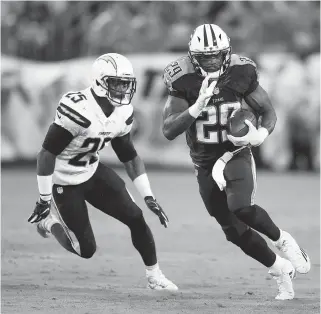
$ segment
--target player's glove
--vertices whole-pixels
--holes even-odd
[[[248,125],[249,129],[248,133],[245,136],[241,137],[235,137],[231,135],[227,135],[228,139],[236,146],[247,146],[245,145],[257,146],[261,145],[266,138],[269,134],[266,128],[262,127],[258,129],[248,120],[243,121]]]
[[[161,207],[157,202],[152,196],[146,196],[144,199],[147,206],[150,210],[158,216],[161,223],[166,229],[169,221],[167,216]]]
[[[36,202],[36,204],[35,208],[33,212],[28,219],[28,222],[33,223],[35,223],[40,222],[40,221],[48,216],[50,211],[50,201],[43,201],[42,199],[38,199],[40,200]]]
[[[202,111],[206,106],[211,98],[214,94],[214,90],[216,86],[217,82],[217,79],[208,85],[209,84],[209,80],[214,78],[212,74],[208,74],[204,79],[201,86],[199,93],[199,95],[195,103],[190,108],[189,106],[189,111],[190,115],[196,118],[199,116]]]
[[[212,176],[214,180],[218,186],[221,191],[226,188],[226,181],[224,177],[224,170],[227,163],[234,155],[232,152],[227,152],[223,154],[223,156],[218,159],[214,165],[212,171]]]

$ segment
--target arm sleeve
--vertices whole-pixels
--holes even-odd
[[[54,123],[50,125],[50,126],[47,133],[43,143],[42,147],[51,153],[57,156],[58,155],[67,147],[74,137],[73,134],[64,128],[60,126],[55,123]]]
[[[133,159],[137,156],[137,153],[132,142],[131,138],[130,133],[127,134],[121,137],[117,137],[111,140],[111,143],[112,147],[116,154],[119,160],[124,163],[129,161]]]

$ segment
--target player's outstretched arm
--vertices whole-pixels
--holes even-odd
[[[150,183],[146,172],[144,164],[142,160],[138,155],[135,149],[129,133],[123,136],[114,138],[111,142],[112,147],[119,159],[124,165],[127,173],[133,182],[138,191],[144,199],[147,206],[151,211],[159,217],[161,224],[167,227],[169,221],[167,216],[161,207],[156,200],[153,193],[151,189]]]
[[[60,154],[65,148],[69,144],[73,137],[73,135],[63,128],[54,123],[50,127],[46,135],[44,142],[40,151],[37,156],[37,178],[39,194],[39,199],[36,203],[35,209],[34,210],[27,222],[36,223],[47,217],[49,213],[50,209],[50,205],[52,193],[52,176],[55,168],[56,156]]]
[[[168,98],[163,111],[163,133],[165,137],[169,140],[173,140],[179,135],[186,131],[195,120],[200,115],[202,111],[206,106],[210,99],[213,95],[214,89],[216,85],[216,81],[212,82],[209,86],[209,80],[211,79],[211,75],[207,75],[203,80],[201,88],[199,92],[199,96],[195,103],[190,108],[188,103],[185,99],[172,96],[168,96]]]

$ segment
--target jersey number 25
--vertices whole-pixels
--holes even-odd
[[[78,154],[69,161],[69,164],[80,167],[78,166],[86,167],[88,163],[92,164],[98,160],[96,153],[100,150],[103,149],[106,143],[112,139],[110,138],[104,138],[103,140],[100,138],[86,138],[81,147],[84,148],[90,148],[90,150]],[[91,154],[89,161],[86,157],[87,154]]]

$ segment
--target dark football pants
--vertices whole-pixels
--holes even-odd
[[[152,234],[144,219],[141,209],[135,204],[128,192],[122,179],[111,169],[100,163],[94,175],[87,181],[78,185],[61,186],[61,185],[53,185],[53,199],[60,218],[68,228],[76,237],[79,243],[80,249],[80,254],[82,257],[89,258],[95,253],[96,245],[94,234],[90,223],[86,201],[106,214],[120,221],[128,226],[131,230],[132,240],[135,247],[140,253],[146,265],[153,265],[157,262],[156,257],[155,246]]]
[[[256,181],[255,164],[250,150],[246,148],[230,160],[226,165],[224,171],[224,175],[226,182],[226,191],[220,191],[212,176],[212,167],[205,169],[197,167],[198,173],[197,177],[201,196],[208,211],[211,216],[215,217],[225,233],[227,239],[242,249],[243,252],[267,267],[271,267],[274,264],[276,257],[275,253],[268,247],[266,241],[254,230],[268,234],[273,231],[274,234],[279,233],[278,229],[270,218],[266,211],[258,206],[253,204],[256,187]]]
[[[196,167],[197,171],[197,178],[199,186],[199,191],[207,210],[211,216],[215,218],[222,227],[224,231],[232,227],[236,229],[236,234],[243,234],[249,227],[238,219],[233,212],[238,209],[253,205],[256,183],[255,165],[254,160],[249,149],[245,149],[231,159],[227,164],[224,170],[224,174],[226,181],[226,191],[220,191],[220,190],[212,177],[212,167],[206,168]]]

